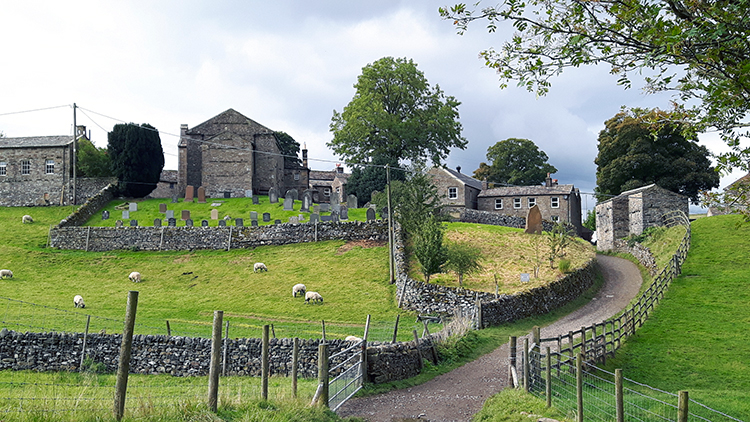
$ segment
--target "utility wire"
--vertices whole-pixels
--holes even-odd
[[[42,111],[60,108],[67,107],[73,107],[70,105],[59,105],[61,106],[56,106],[43,108],[28,110],[18,111],[12,112],[0,113],[0,117],[1,116],[20,114],[34,112]]]

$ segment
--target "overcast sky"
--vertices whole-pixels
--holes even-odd
[[[510,34],[508,30],[489,35],[480,21],[459,37],[451,22],[440,19],[437,8],[450,3],[423,0],[357,1],[146,1],[43,1],[3,2],[0,6],[0,34],[2,57],[0,68],[0,130],[10,137],[72,134],[73,102],[78,105],[77,122],[89,128],[95,145],[106,148],[106,132],[119,121],[151,124],[160,130],[168,170],[177,168],[177,146],[180,123],[193,127],[230,108],[271,129],[286,132],[308,147],[312,170],[331,170],[339,159],[326,147],[333,110],[341,111],[354,96],[353,86],[363,67],[385,56],[412,58],[429,81],[460,101],[460,119],[468,148],[451,152],[446,165],[471,175],[485,158],[488,146],[511,137],[532,139],[559,171],[553,176],[565,184],[572,183],[583,192],[593,192],[596,182],[597,136],[605,121],[616,114],[621,106],[669,108],[669,96],[644,95],[637,86],[624,91],[604,66],[573,69],[554,79],[551,93],[543,98],[518,88],[500,90],[497,75],[478,58],[479,50],[500,45]],[[701,139],[713,152],[723,152],[722,143],[709,134]],[[736,173],[722,179],[723,185],[741,176]],[[28,113],[13,113],[58,106],[64,107]],[[585,209],[594,206],[592,198],[583,198]]]

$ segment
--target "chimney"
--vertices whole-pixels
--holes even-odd
[[[488,188],[488,181],[486,177],[482,180],[482,190],[487,190]]]
[[[558,186],[558,179],[553,179],[553,186]]]
[[[343,174],[343,170],[344,170],[340,163],[337,163],[336,166],[336,173],[341,174]]]
[[[550,176],[550,173],[547,173],[547,175],[545,179],[545,186],[548,187],[552,187],[552,180]]]
[[[82,136],[86,137],[86,126],[82,125],[77,125],[76,128],[76,139],[80,138]]]
[[[304,168],[308,168],[308,151],[306,147],[306,143],[303,144],[302,155],[302,165]]]
[[[461,166],[457,166],[456,169],[458,173],[461,173]]]

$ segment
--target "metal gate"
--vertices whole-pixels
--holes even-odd
[[[358,391],[362,388],[364,372],[365,369],[362,364],[363,360],[363,355],[366,351],[363,346],[364,341],[359,341],[348,348],[334,355],[329,358],[329,374],[336,377],[329,382],[329,406],[334,412]]]

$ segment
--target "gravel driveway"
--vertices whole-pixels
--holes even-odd
[[[418,386],[363,398],[351,399],[336,412],[342,417],[357,416],[372,422],[382,422],[411,420],[430,421],[469,421],[481,408],[485,400],[507,386],[508,347],[506,343],[487,355]],[[604,277],[605,283],[594,299],[582,308],[541,329],[541,337],[551,337],[567,333],[606,319],[623,310],[637,294],[642,283],[641,275],[636,265],[624,259],[597,254],[597,259]]]

